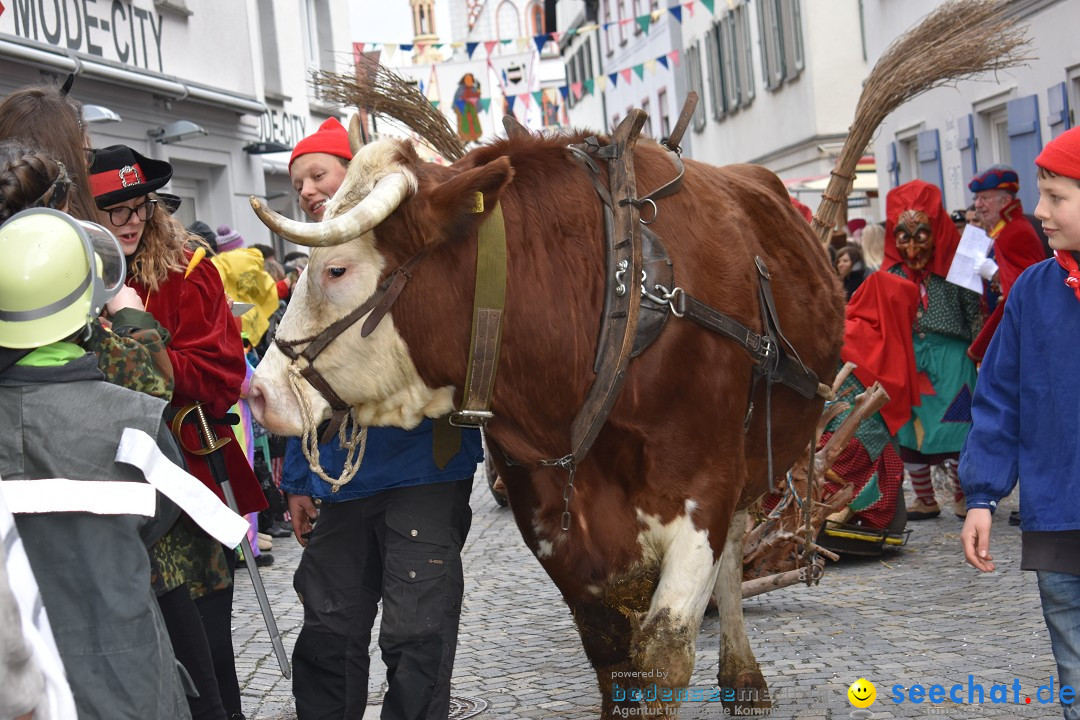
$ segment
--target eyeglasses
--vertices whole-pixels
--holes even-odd
[[[137,214],[138,218],[143,221],[149,220],[154,214],[158,200],[148,200],[134,207],[118,206],[107,210],[111,224],[117,227],[121,227],[127,224],[130,220],[133,214]]]

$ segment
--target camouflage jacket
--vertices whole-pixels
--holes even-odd
[[[165,348],[170,339],[169,333],[147,312],[129,309],[123,309],[112,318],[111,327],[107,327],[100,321],[92,322],[90,339],[82,345],[87,350],[97,355],[99,368],[109,382],[167,400],[172,400],[174,384],[173,367]]]

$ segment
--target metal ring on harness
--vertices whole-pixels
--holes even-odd
[[[646,198],[638,203],[634,203],[638,206],[639,212],[639,222],[642,224],[647,226],[652,224],[657,219],[658,213],[658,208],[655,202],[652,198]],[[647,220],[642,216],[641,211],[646,204],[651,205],[653,211],[651,217]]]

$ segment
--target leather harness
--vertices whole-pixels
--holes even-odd
[[[692,115],[698,94],[691,92],[671,136],[664,142],[677,172],[673,180],[638,199],[632,153],[647,114],[636,108],[620,123],[605,146],[594,136],[568,149],[586,171],[603,206],[606,249],[606,288],[594,369],[596,377],[571,427],[571,449],[567,455],[538,464],[566,468],[570,475],[564,491],[563,531],[570,528],[569,508],[576,467],[586,455],[616,401],[630,359],[641,354],[658,337],[670,315],[686,318],[735,342],[747,352],[754,364],[744,431],[749,428],[754,407],[753,398],[760,381],[766,382],[766,431],[770,491],[773,484],[771,440],[771,393],[774,383],[786,385],[807,399],[826,392],[782,333],[765,261],[755,256],[763,332],[758,333],[674,285],[674,267],[661,241],[648,227],[660,212],[655,201],[680,190],[684,171],[678,144]],[[362,338],[369,335],[389,310],[427,252],[423,249],[385,279],[363,304],[316,335],[296,341],[274,340],[283,353],[294,362],[302,358],[308,362],[300,373],[326,399],[332,410],[331,424],[321,437],[324,443],[334,436],[350,409],[313,365],[316,358],[339,334],[371,312],[362,328]],[[497,308],[486,308],[479,298],[492,295],[482,287],[485,261],[479,260],[468,378],[460,410],[451,416],[453,425],[482,428],[493,416],[490,410],[501,331],[502,307],[500,296]],[[478,234],[478,255],[501,257],[503,286],[505,282],[505,236],[497,206]],[[602,182],[597,158],[608,162],[608,188]],[[508,117],[507,135],[528,133]],[[651,206],[651,218],[642,218],[640,210]],[[309,345],[299,354],[294,347],[304,343]],[[495,229],[485,227],[497,221]]]

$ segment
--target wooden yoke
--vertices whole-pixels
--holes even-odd
[[[607,146],[599,147],[594,155],[607,160],[614,233],[608,244],[608,268],[614,268],[614,276],[606,278],[610,303],[605,303],[606,317],[601,319],[601,325],[608,329],[602,334],[597,352],[597,375],[571,427],[571,448],[570,461],[576,464],[585,456],[599,432],[616,400],[625,377],[637,329],[640,304],[640,279],[642,271],[642,247],[639,225],[633,151],[647,116],[641,109],[633,109],[617,127]]]

